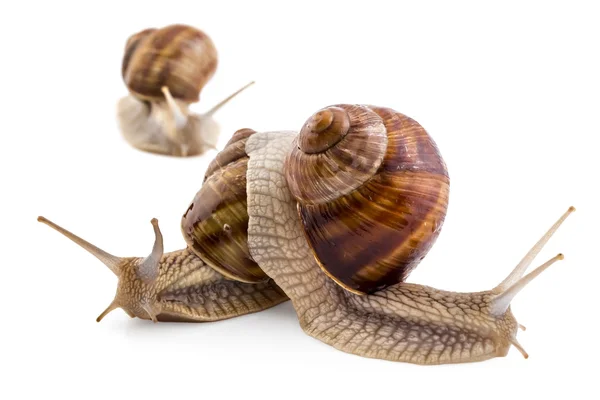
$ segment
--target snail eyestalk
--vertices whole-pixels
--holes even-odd
[[[497,286],[493,291],[500,293],[503,293],[516,283],[524,274],[526,270],[551,237],[570,214],[575,211],[575,207],[571,206],[546,233],[542,237],[525,256],[506,279]]]
[[[531,281],[551,265],[557,261],[564,259],[562,254],[557,255],[540,266],[530,273],[523,277],[524,272],[544,246],[568,216],[575,211],[575,207],[571,206],[552,226],[533,247],[526,255],[505,280],[491,291],[498,294],[494,299],[491,305],[491,313],[497,316],[502,315],[508,308],[513,298]]]
[[[180,107],[172,96],[168,87],[164,86],[161,89],[161,90],[165,97],[166,102],[169,108],[171,117],[172,117],[172,122],[176,129],[181,129],[186,125],[187,121],[187,116],[182,112]]]
[[[213,107],[207,112],[204,114],[207,116],[211,116],[214,114],[221,108],[231,100],[242,92],[246,89],[251,86],[256,82],[252,81],[247,84],[226,98]]]
[[[151,254],[144,259],[138,266],[137,271],[138,276],[146,283],[150,283],[154,281],[158,275],[159,269],[159,264],[164,251],[163,246],[163,238],[156,218],[152,218],[151,222],[153,226],[155,236],[155,240]]]
[[[512,300],[528,283],[557,261],[565,259],[564,258],[563,254],[558,254],[522,278],[507,290],[494,299],[491,305],[491,313],[497,316],[502,315],[508,308]]]
[[[188,152],[188,147],[186,144],[186,135],[181,131],[186,125],[188,121],[188,117],[181,111],[181,107],[177,103],[177,102],[172,96],[168,87],[164,86],[160,89],[164,95],[168,110],[159,112],[156,114],[159,120],[162,119],[165,126],[165,133],[169,138],[180,146],[180,151],[183,156],[186,156]],[[161,110],[162,107],[157,106],[157,110]]]
[[[36,219],[62,234],[74,242],[94,256],[108,267],[115,275],[120,276],[120,267],[123,262],[122,258],[114,256],[83,239],[58,225],[42,216],[40,216]]]

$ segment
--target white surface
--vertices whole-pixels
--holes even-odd
[[[600,73],[598,12],[591,2],[502,2],[495,6],[460,2],[404,4],[370,1],[353,4],[265,3],[195,2],[119,2],[119,6],[88,2],[27,4],[3,1],[0,12],[2,47],[2,182],[1,355],[1,398],[233,398],[454,398],[501,399],[551,396],[589,399],[597,395],[599,262],[598,257],[598,154]],[[157,324],[131,319],[117,310],[98,325],[93,319],[111,302],[117,279],[94,258],[35,220],[42,214],[116,255],[147,256],[152,245],[151,217],[159,218],[168,251],[183,247],[179,220],[200,185],[203,173],[214,152],[199,158],[177,159],[142,153],[129,147],[118,133],[114,114],[117,99],[126,93],[119,71],[125,38],[140,29],[179,22],[196,25],[214,38],[221,62],[195,110],[204,111],[251,79],[258,83],[216,115],[223,129],[221,147],[236,129],[249,126],[257,130],[299,129],[306,118],[323,106],[335,103],[368,103],[391,107],[418,120],[437,141],[451,173],[451,201],[445,226],[436,245],[409,280],[445,289],[468,291],[488,289],[499,283],[549,226],[572,204],[578,208],[533,264],[538,265],[560,251],[567,257],[535,281],[512,303],[515,316],[529,329],[518,336],[531,358],[526,360],[513,348],[507,357],[474,364],[426,367],[372,360],[341,353],[303,334],[289,303],[262,313],[222,322],[203,324]]]

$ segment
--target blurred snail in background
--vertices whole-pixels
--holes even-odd
[[[198,29],[183,25],[173,25],[158,29],[145,29],[133,35],[127,40],[122,65],[122,77],[130,93],[118,102],[117,113],[121,131],[125,139],[134,147],[149,152],[175,156],[195,156],[215,147],[218,137],[219,129],[212,117],[214,113],[230,100],[252,84],[252,82],[237,91],[204,114],[199,115],[189,112],[189,105],[198,102],[201,90],[214,74],[217,66],[217,51],[210,37]]]
[[[510,301],[530,281],[563,256],[559,254],[525,276],[525,271],[558,227],[573,210],[572,206],[546,233],[502,283],[491,290],[462,294],[404,282],[412,269],[425,257],[441,230],[448,206],[449,178],[444,160],[432,138],[418,122],[389,108],[341,104],[322,109],[307,120],[300,132],[284,131],[258,133],[246,128],[237,132],[209,166],[203,184],[183,216],[181,227],[188,249],[162,255],[162,238],[154,221],[156,239],[152,254],[144,259],[115,258],[40,217],[43,221],[82,245],[106,263],[120,278],[117,294],[109,310],[120,306],[133,316],[156,320],[214,320],[265,309],[290,297],[304,332],[342,351],[367,357],[421,364],[438,364],[480,361],[506,355],[512,345],[528,357],[516,338],[519,325],[510,310]],[[256,302],[248,304],[250,295]]]

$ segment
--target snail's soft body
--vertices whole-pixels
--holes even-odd
[[[135,259],[120,268],[120,281],[113,305],[124,309],[128,314],[143,319],[153,319],[159,321],[199,321],[213,321],[225,319],[263,310],[287,300],[287,298],[272,281],[251,285],[226,278],[210,267],[188,249],[163,254],[159,264],[159,274],[157,278],[147,283],[141,281],[136,269]]]
[[[182,230],[190,249],[162,257],[162,239],[156,223],[157,241],[151,256],[135,261],[135,271],[127,282],[121,276],[119,287],[145,287],[146,298],[133,297],[130,288],[108,308],[122,307],[131,314],[145,318],[161,315],[167,320],[215,320],[257,311],[291,299],[304,332],[338,349],[362,356],[421,364],[436,364],[479,361],[506,355],[512,344],[527,356],[515,338],[519,325],[510,310],[510,301],[529,282],[563,255],[559,254],[524,277],[525,270],[573,208],[569,209],[529,252],[505,280],[491,290],[463,294],[404,282],[411,269],[425,256],[441,229],[448,200],[448,174],[435,144],[419,124],[396,111],[376,107],[339,105],[321,110],[307,121],[300,133],[286,131],[257,133],[249,130],[238,131],[209,167],[204,184],[182,218]],[[229,295],[249,291],[260,298],[255,307],[238,307],[230,300],[227,313],[193,318],[194,293],[204,291],[218,300],[219,289]],[[75,239],[102,260],[102,251],[75,237]],[[199,271],[188,276],[190,262]],[[147,287],[161,280],[160,290]],[[73,239],[73,235],[48,222]],[[377,190],[392,191],[382,196]],[[149,263],[161,267],[145,267]]]
[[[200,114],[190,113],[180,125],[175,130],[177,137],[175,138],[165,132],[165,126],[169,125],[170,111],[165,102],[152,102],[140,100],[133,96],[129,95],[120,99],[118,105],[118,119],[123,136],[130,145],[141,150],[158,154],[178,156],[187,156],[198,155],[216,147],[219,135],[219,129],[213,118],[203,118]]]
[[[145,29],[131,36],[126,43],[122,65],[122,76],[130,94],[120,99],[117,105],[117,115],[121,132],[128,143],[141,150],[160,154],[176,156],[192,156],[200,154],[215,147],[219,133],[218,126],[212,117],[215,112],[249,85],[243,87],[204,114],[190,113],[189,106],[199,100],[202,89],[214,74],[218,64],[217,51],[210,37],[203,32],[191,26],[177,24],[158,29]]]
[[[119,279],[117,291],[113,300],[107,308],[97,319],[98,322],[111,311],[118,308],[123,309],[129,316],[156,321],[195,321],[199,322],[216,321],[264,310],[287,300],[285,294],[270,280],[256,284],[249,284],[225,277],[208,265],[188,248],[163,254],[162,237],[156,220],[152,221],[155,231],[156,239],[152,253],[147,258],[135,257],[116,257],[107,253],[43,217],[37,219],[54,228],[90,252],[106,265]]]

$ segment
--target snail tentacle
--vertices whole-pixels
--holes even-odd
[[[142,260],[137,267],[138,276],[146,283],[150,283],[154,282],[158,275],[159,271],[159,264],[163,254],[163,237],[159,227],[157,218],[153,218],[151,221],[155,236],[155,240],[151,254]]]
[[[112,311],[120,307],[116,301],[116,299],[109,304],[109,306],[96,318],[96,322],[101,322],[102,319],[108,314]]]
[[[255,81],[251,81],[233,93],[222,100],[210,109],[205,113],[202,116],[209,117],[213,115],[234,98],[251,86],[255,84]]]
[[[36,220],[50,227],[63,235],[90,253],[108,267],[115,275],[119,276],[121,272],[120,267],[125,261],[123,258],[117,257],[101,249],[87,241],[60,226],[40,215]]]
[[[509,275],[506,279],[501,282],[494,290],[499,293],[506,291],[520,279],[521,279],[527,269],[531,263],[543,248],[548,241],[558,229],[560,226],[571,213],[575,211],[575,207],[571,206],[552,226],[532,248],[524,257]]]
[[[564,259],[563,253],[560,253],[544,263],[518,281],[508,289],[497,296],[494,299],[491,306],[491,313],[495,315],[501,315],[507,310],[511,302],[516,295],[530,282],[557,261]]]

